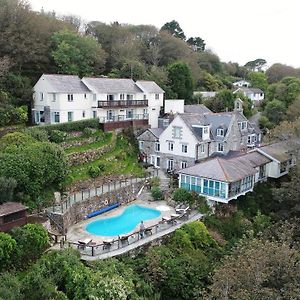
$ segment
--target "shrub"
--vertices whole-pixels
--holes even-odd
[[[34,127],[30,129],[25,129],[24,132],[25,134],[29,135],[35,139],[35,140],[40,141],[48,141],[48,135],[47,131],[43,129],[40,127]]]
[[[11,201],[13,200],[14,192],[14,191],[17,186],[17,181],[13,178],[0,177],[0,204],[6,202]]]
[[[158,187],[160,184],[160,178],[158,177],[152,177],[150,180],[150,186],[153,187]]]
[[[94,131],[92,128],[88,127],[86,127],[85,129],[84,127],[83,134],[85,137],[91,137],[93,135]]]
[[[9,266],[12,262],[12,257],[14,252],[16,248],[17,243],[16,242],[9,234],[0,232],[0,270],[2,271],[5,267]]]
[[[188,191],[182,188],[178,188],[174,191],[173,196],[173,200],[179,203],[185,203],[192,204],[194,199],[193,200],[192,194]]]
[[[49,134],[49,140],[52,142],[56,143],[60,143],[64,141],[66,137],[66,133],[62,131],[58,130],[52,130]]]
[[[158,187],[153,187],[151,190],[151,194],[155,201],[156,200],[162,200],[163,198],[163,194],[160,188]]]
[[[105,164],[101,163],[98,165],[99,170],[102,172],[105,170]]]
[[[92,178],[96,178],[96,177],[100,176],[101,172],[100,168],[99,167],[91,166],[88,171],[88,173]]]

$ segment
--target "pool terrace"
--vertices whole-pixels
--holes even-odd
[[[173,232],[184,224],[201,219],[203,215],[195,211],[188,211],[184,214],[177,214],[174,208],[167,205],[165,201],[147,201],[137,200],[131,203],[160,210],[161,216],[155,219],[144,221],[145,227],[146,228],[144,237],[141,238],[139,230],[139,225],[131,232],[125,235],[110,237],[106,237],[94,235],[87,232],[85,228],[90,222],[110,217],[121,214],[126,207],[125,205],[97,217],[83,221],[70,227],[67,236],[67,241],[60,247],[71,247],[79,251],[83,260],[95,260],[108,258],[124,254],[132,250],[155,241]]]

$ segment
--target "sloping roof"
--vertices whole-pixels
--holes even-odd
[[[258,149],[262,151],[271,157],[279,161],[279,162],[283,162],[288,160],[291,158],[292,150],[293,150],[291,145],[286,141],[281,141],[283,142],[279,142],[268,145],[263,146],[259,148]]]
[[[250,165],[255,168],[256,167],[267,164],[267,163],[271,162],[271,159],[270,159],[264,155],[256,151],[251,152],[247,153],[246,154],[231,158],[229,159],[232,160],[237,160],[242,163]]]
[[[251,88],[243,87],[239,87],[238,89],[233,92],[235,93],[239,91],[242,91],[247,94],[250,94],[254,93],[255,94],[260,93],[258,94],[263,93],[264,93],[261,89],[257,88]]]
[[[196,113],[201,114],[208,113],[212,113],[212,111],[206,107],[206,106],[202,104],[197,104],[199,105],[184,105],[184,113]]]
[[[222,141],[226,135],[231,123],[233,118],[233,114],[225,114],[219,113],[221,114],[216,113],[214,114],[209,114],[205,116],[206,119],[208,124],[211,124],[211,130],[212,138],[217,141]],[[217,129],[219,128],[223,128],[224,130],[224,136],[217,136]]]
[[[164,128],[151,128],[147,129],[156,137],[159,138],[159,137],[164,130]]]
[[[70,93],[86,93],[91,91],[82,83],[82,82],[78,76],[74,75],[67,75],[47,74],[43,74],[41,78],[41,80],[46,80],[53,89],[53,92]]]
[[[204,114],[197,114],[185,113],[183,114],[178,114],[180,117],[198,140],[201,141],[202,139],[202,129],[201,131],[199,127],[195,127],[192,125],[201,126],[207,125],[206,120]]]
[[[245,164],[237,159],[226,160],[225,158],[216,157],[197,164],[193,166],[178,171],[178,173],[210,179],[226,182],[235,182],[249,176],[253,175],[257,172],[256,169],[251,166]]]
[[[27,209],[27,207],[20,203],[16,202],[7,202],[1,205],[0,206],[0,217],[11,214],[16,212],[23,211]]]
[[[142,93],[143,91],[136,85],[132,79],[126,79],[104,78],[92,78],[84,77],[82,80],[87,83],[90,87],[98,93],[104,93],[102,94],[113,93]]]
[[[153,81],[148,81],[140,80],[135,83],[144,91],[150,93],[164,93],[164,90]]]

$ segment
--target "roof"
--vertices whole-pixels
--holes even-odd
[[[135,83],[144,91],[150,93],[164,93],[164,90],[153,81],[148,81],[140,80]]]
[[[245,164],[237,159],[228,159],[217,157],[202,162],[190,167],[178,171],[178,173],[216,180],[224,182],[235,182],[240,180],[248,176],[254,175],[257,172],[256,169],[251,166]]]
[[[242,155],[230,158],[232,160],[237,160],[242,163],[244,164],[248,164],[255,168],[256,167],[264,165],[272,161],[270,159],[257,151],[253,151]]]
[[[251,94],[253,93],[255,94],[260,93],[258,94],[264,93],[261,89],[257,88],[251,88],[243,87],[239,87],[238,89],[233,92],[235,93],[241,90],[242,91],[247,94]]]
[[[16,212],[23,211],[27,209],[27,207],[20,203],[16,202],[7,202],[1,205],[0,206],[0,217],[8,215]]]
[[[286,141],[282,141],[280,142],[275,143],[268,145],[263,146],[259,148],[258,147],[258,151],[262,151],[271,157],[275,159],[280,162],[284,162],[290,159],[292,154],[293,148],[292,144]]]
[[[215,113],[217,114],[209,114],[205,116],[207,121],[207,123],[211,124],[211,134],[214,140],[218,141],[222,141],[226,135],[232,121],[234,115],[232,114],[222,114]],[[224,129],[224,136],[217,136],[217,129],[220,128]]]
[[[206,106],[202,104],[197,104],[199,105],[184,105],[184,113],[197,113],[201,114],[208,113],[212,113],[212,111],[206,107]]]
[[[132,79],[127,79],[105,78],[94,78],[84,77],[82,80],[87,83],[90,87],[92,89],[99,93],[107,94],[108,93],[141,93],[143,92],[135,83]]]
[[[85,93],[90,92],[90,91],[85,84],[81,81],[79,77],[75,75],[69,75],[47,74],[43,74],[41,78],[41,80],[46,80],[53,89],[53,92],[70,93]]]
[[[156,137],[159,138],[159,137],[164,130],[164,128],[151,128],[147,129]]]

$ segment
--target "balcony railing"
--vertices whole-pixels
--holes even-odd
[[[113,100],[109,101],[98,101],[98,108],[116,108],[137,107],[147,107],[148,105],[148,100]]]
[[[99,119],[99,123],[103,123],[118,122],[126,121],[139,120],[148,120],[148,114],[134,114],[130,116],[122,115],[116,115],[109,117],[100,117]]]

